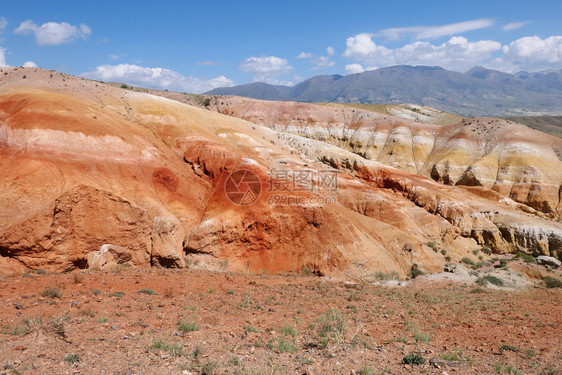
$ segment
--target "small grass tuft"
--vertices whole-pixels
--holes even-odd
[[[70,353],[72,354],[69,354],[64,357],[64,361],[72,364],[81,362],[81,359],[78,354],[74,353]]]

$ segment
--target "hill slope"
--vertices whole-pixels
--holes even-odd
[[[544,180],[554,149],[535,147],[533,143],[499,153],[507,168],[501,170],[501,189],[492,192],[486,185],[469,188],[448,186],[411,172],[390,167],[333,143],[335,132],[324,139],[311,137],[307,130],[275,129],[150,94],[137,92],[37,68],[2,68],[0,95],[0,274],[36,269],[63,271],[87,267],[111,254],[136,266],[186,267],[275,272],[307,269],[319,275],[367,277],[375,272],[396,272],[404,278],[414,266],[430,272],[442,270],[447,258],[426,245],[430,240],[449,250],[447,256],[458,261],[478,246],[489,246],[496,252],[528,251],[561,257],[562,225],[554,218],[560,212],[551,195],[557,173]],[[445,127],[420,122],[414,128],[423,155],[433,148],[426,145],[425,132],[450,142],[448,148],[460,154],[453,159],[461,166],[466,146],[456,146],[462,135],[485,125]],[[385,150],[396,145],[393,155],[407,155],[400,148],[404,127],[398,127],[385,142]],[[300,121],[325,113],[312,106],[292,103],[302,109]],[[538,133],[522,126],[521,133],[546,143],[557,138],[540,138]],[[474,150],[484,150],[496,144],[493,139],[484,139]],[[439,176],[456,176],[456,170],[446,163]],[[247,107],[247,117],[269,115]],[[401,123],[405,120],[387,116],[386,124]],[[424,170],[417,155],[413,165]],[[508,198],[509,193],[518,197],[522,204]],[[345,117],[353,109],[337,112]],[[534,187],[542,182],[544,193]]]

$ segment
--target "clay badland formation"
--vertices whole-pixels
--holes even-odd
[[[30,68],[3,68],[0,74],[0,273],[20,273],[29,270],[66,271],[91,266],[126,262],[138,266],[184,267],[196,264],[198,268],[274,272],[310,270],[320,275],[365,277],[376,272],[395,273],[405,278],[414,266],[426,272],[442,271],[445,262],[473,256],[472,250],[486,245],[495,253],[525,252],[562,258],[562,140],[510,121],[490,118],[470,118],[445,126],[423,121],[425,107],[413,108],[417,116],[394,116],[353,108],[286,102],[266,102],[233,97],[213,97],[204,103],[208,109],[187,105],[202,98],[176,93],[159,93],[175,100],[40,69]],[[337,171],[337,191],[293,189],[285,194],[300,201],[299,205],[270,200],[274,193],[267,188],[271,170],[308,171]],[[243,168],[259,176],[263,189],[256,203],[246,206],[233,205],[225,194],[224,184],[230,172]],[[448,259],[427,243],[446,250]]]

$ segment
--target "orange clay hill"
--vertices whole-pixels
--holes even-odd
[[[496,253],[523,252],[562,258],[562,140],[512,122],[489,118],[464,119],[455,124],[439,125],[404,115],[400,117],[349,107],[260,101],[229,97],[213,97],[203,105],[202,96],[128,89],[37,68],[2,68],[0,75],[0,275],[43,269],[51,273],[126,263],[139,267],[195,268],[277,273],[306,270],[334,277],[367,277],[381,271],[406,277],[414,267],[426,272],[442,271],[446,262],[474,256],[472,250],[486,246]],[[224,187],[239,189],[246,205],[233,204]],[[228,179],[236,170],[245,170],[253,180]],[[312,172],[314,186],[308,186]]]

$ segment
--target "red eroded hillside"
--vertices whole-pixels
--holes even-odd
[[[366,151],[360,153],[354,138],[341,138],[335,121],[326,130],[312,121],[311,127],[299,128],[290,122],[265,126],[146,93],[139,93],[42,69],[3,68],[8,74],[0,77],[0,273],[7,274],[33,269],[62,271],[127,261],[136,266],[188,267],[277,272],[308,269],[320,275],[368,277],[379,271],[406,277],[414,266],[428,272],[441,271],[446,262],[474,256],[471,250],[486,245],[497,253],[523,251],[562,257],[562,225],[557,221],[560,205],[553,196],[560,170],[556,170],[554,146],[534,147],[522,145],[518,154],[515,134],[509,144],[500,144],[500,136],[488,130],[489,139],[460,136],[476,132],[484,119],[445,128],[425,123],[408,124],[397,118],[387,120],[385,141],[378,146],[379,132],[370,132],[376,143],[362,143]],[[486,165],[486,158],[494,158],[497,178],[489,184],[476,163]],[[468,172],[457,172],[469,157],[474,177],[483,183],[459,183]],[[552,141],[517,125],[518,138],[533,135],[542,142]],[[233,171],[248,170],[254,180],[232,180]],[[435,242],[447,255],[427,245]],[[233,189],[240,193],[237,199],[228,195]],[[404,142],[406,136],[416,140],[415,144]]]

